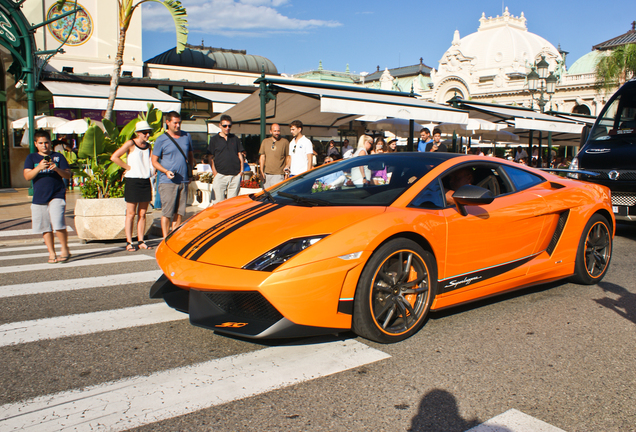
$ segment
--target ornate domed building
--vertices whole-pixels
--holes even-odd
[[[594,50],[579,59],[566,71],[566,52],[556,47],[544,38],[528,31],[526,18],[523,13],[518,17],[511,15],[506,7],[504,15],[493,17],[480,16],[478,31],[461,38],[459,31],[455,31],[451,45],[441,58],[437,69],[417,67],[389,69],[368,76],[365,85],[371,87],[408,91],[412,88],[425,99],[440,103],[444,103],[456,95],[466,100],[507,105],[533,106],[528,92],[526,76],[531,70],[532,65],[544,58],[549,64],[549,70],[559,79],[551,103],[545,108],[557,111],[597,115],[609,96],[597,92],[595,88],[595,66],[599,56],[604,55],[600,46],[595,46]],[[410,71],[400,74],[403,69]]]
[[[421,93],[426,98],[443,104],[455,95],[475,101],[511,105],[532,106],[532,101],[527,89],[526,75],[531,71],[531,67],[543,57],[549,64],[549,70],[559,79],[550,105],[545,108],[557,111],[597,115],[604,104],[606,96],[596,93],[594,69],[599,56],[603,54],[598,51],[593,51],[578,59],[568,71],[565,66],[566,52],[558,48],[542,37],[528,31],[523,11],[518,18],[510,14],[507,7],[502,16],[488,17],[482,14],[478,31],[462,38],[456,30],[451,46],[440,59],[438,70],[431,70],[431,90]]]
[[[495,100],[499,103],[522,92],[525,84],[525,76],[534,62],[543,56],[550,65],[550,69],[561,76],[563,61],[561,53],[549,42],[543,38],[528,31],[523,13],[518,17],[511,16],[507,8],[502,16],[486,18],[484,13],[480,19],[480,25],[477,32],[461,38],[456,29],[451,46],[439,61],[439,70],[430,72],[433,83],[432,99],[442,104],[456,94],[465,99],[481,100],[487,102]]]

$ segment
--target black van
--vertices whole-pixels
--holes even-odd
[[[600,175],[594,177],[583,174],[577,174],[578,178],[606,186],[611,189],[613,210],[617,220],[630,221],[636,221],[636,78],[623,85],[611,98],[602,110],[590,132],[584,145],[572,162],[571,169],[595,172]]]

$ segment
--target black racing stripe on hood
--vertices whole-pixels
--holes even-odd
[[[284,206],[282,205],[276,204],[269,207],[263,211],[257,214],[251,216],[242,220],[219,234],[206,243],[201,247],[187,259],[193,260],[197,260],[208,250],[216,243],[235,231],[240,228],[255,220],[272,212]]]
[[[178,253],[181,257],[198,244],[204,243],[216,230],[220,229],[225,225],[231,224],[234,221],[252,213],[260,210],[266,203],[259,203],[259,204],[235,214],[223,220],[204,231],[198,235],[185,245]]]

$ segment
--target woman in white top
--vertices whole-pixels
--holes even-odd
[[[112,161],[126,170],[124,175],[125,181],[125,189],[124,196],[126,203],[126,215],[125,230],[127,241],[126,250],[130,252],[137,251],[132,242],[132,233],[135,214],[138,218],[137,227],[138,249],[151,249],[144,241],[146,214],[149,203],[152,198],[152,191],[150,179],[155,172],[151,162],[152,149],[148,139],[153,130],[146,121],[138,121],[135,129],[136,137],[124,143],[111,157]],[[126,163],[120,158],[127,153]]]
[[[364,186],[370,184],[371,180],[371,173],[367,166],[360,166],[352,169],[351,174],[351,180],[355,186]],[[362,135],[359,139],[357,148],[353,156],[354,157],[368,155],[371,149],[373,144],[373,140],[371,136],[366,135]]]

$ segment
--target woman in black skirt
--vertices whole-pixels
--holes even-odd
[[[152,198],[152,192],[150,178],[155,173],[151,161],[152,150],[148,139],[153,130],[146,121],[138,121],[135,129],[136,137],[124,143],[111,157],[112,161],[126,170],[124,175],[125,181],[125,188],[124,195],[126,203],[126,215],[125,230],[127,241],[126,250],[132,252],[137,251],[132,242],[132,232],[135,215],[137,215],[137,236],[139,249],[152,249],[144,241],[146,214],[149,203]],[[127,153],[126,163],[120,158]]]

